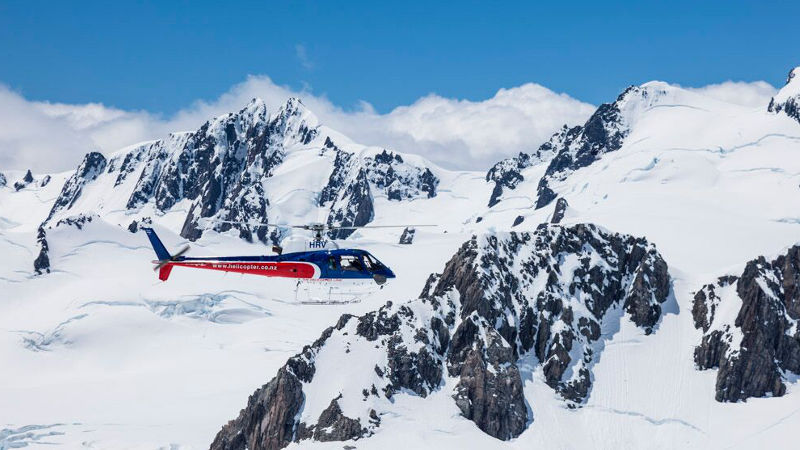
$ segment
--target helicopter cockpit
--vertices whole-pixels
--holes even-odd
[[[327,255],[326,268],[330,276],[340,278],[374,278],[376,281],[381,280],[386,281],[386,279],[395,277],[393,272],[376,258],[368,252],[363,250],[346,249],[331,252]]]

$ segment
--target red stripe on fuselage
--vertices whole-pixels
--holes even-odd
[[[312,263],[304,262],[247,262],[225,261],[189,261],[185,262],[175,262],[170,265],[177,266],[195,268],[264,276],[273,277],[299,278],[306,279],[319,277],[319,273],[316,266]]]

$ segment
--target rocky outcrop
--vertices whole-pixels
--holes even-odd
[[[647,334],[653,332],[662,312],[661,305],[667,298],[669,291],[669,277],[666,264],[653,246],[643,239],[605,232],[591,225],[570,226],[540,225],[534,233],[512,233],[503,239],[489,235],[481,246],[475,241],[460,250],[458,257],[466,262],[459,264],[448,264],[433,295],[441,294],[447,286],[453,286],[460,294],[462,319],[475,312],[496,330],[510,346],[515,358],[533,351],[542,364],[548,384],[573,404],[582,402],[588,394],[591,382],[589,370],[596,356],[593,343],[599,340],[602,322],[616,318],[612,311],[625,312],[631,320]],[[456,268],[474,266],[474,271],[463,272]],[[610,261],[607,267],[598,261]]]
[[[414,239],[415,233],[415,229],[413,228],[406,227],[401,235],[398,243],[404,245],[408,245],[412,244]]]
[[[485,319],[474,313],[457,328],[452,340],[453,344],[448,353],[448,368],[450,375],[459,379],[453,394],[453,398],[464,417],[472,421],[483,431],[492,436],[502,440],[512,439],[523,432],[528,422],[527,406],[522,391],[522,381],[512,348],[495,329],[488,324]],[[485,336],[478,335],[485,332]]]
[[[39,253],[37,257],[34,261],[34,270],[37,275],[41,275],[50,272],[49,247],[46,237],[46,232],[42,224],[37,230],[37,244],[39,247]]]
[[[3,187],[7,185],[7,180],[6,176],[2,173],[0,173],[0,187]]]
[[[522,152],[515,157],[503,160],[495,164],[487,173],[485,178],[487,182],[494,182],[495,185],[488,203],[488,207],[492,207],[501,201],[503,194],[506,189],[510,190],[515,189],[520,182],[524,181],[523,171],[530,167],[541,164],[546,164],[555,154],[557,149],[553,145],[553,139],[543,144],[535,151],[531,153],[526,153]]]
[[[776,114],[783,113],[797,121],[800,122],[800,66],[790,71],[785,85],[770,101],[768,107],[768,111]]]
[[[303,403],[302,385],[296,376],[285,367],[280,370],[274,379],[250,396],[247,407],[243,409],[238,418],[229,422],[217,435],[211,446],[211,450],[223,450],[256,449],[273,450],[283,448],[293,440],[295,433],[295,417],[298,413]]]
[[[569,205],[567,201],[562,197],[557,200],[554,210],[553,214],[551,217],[550,223],[555,224],[559,224],[563,219]]]
[[[74,174],[65,182],[59,195],[56,199],[45,223],[49,221],[57,212],[71,208],[80,197],[85,186],[95,180],[104,170],[107,164],[107,160],[101,153],[95,152],[91,152],[86,155]]]
[[[20,181],[14,183],[14,187],[16,191],[18,191],[24,188],[34,181],[34,178],[32,174],[30,169],[29,168],[24,176]]]
[[[572,406],[580,406],[590,393],[592,366],[602,349],[601,326],[626,316],[646,333],[653,333],[661,316],[661,304],[667,299],[670,283],[666,265],[654,247],[644,240],[608,232],[591,225],[564,226],[542,225],[533,232],[477,235],[462,245],[440,274],[431,275],[418,300],[402,304],[388,303],[379,309],[359,317],[345,315],[281,369],[276,378],[256,392],[237,418],[221,429],[211,449],[262,449],[305,440],[349,440],[367,438],[380,426],[382,415],[391,412],[396,395],[413,395],[423,398],[449,385],[454,387],[449,394],[462,414],[486,433],[504,441],[520,435],[532,419],[523,393],[519,359],[531,354],[541,365],[548,384]],[[265,394],[276,390],[282,380],[298,380],[284,395]],[[274,415],[264,411],[281,411]]]
[[[343,226],[363,226],[374,219],[374,195],[379,194],[385,195],[389,201],[400,201],[420,197],[431,198],[435,196],[439,180],[429,168],[407,163],[400,155],[385,150],[373,156],[361,156],[339,149],[329,137],[326,141],[325,148],[335,152],[334,164],[328,181],[321,191],[318,201],[319,206],[330,208],[326,222],[328,225]],[[347,239],[355,230],[334,230],[327,233],[333,239]]]
[[[797,323],[800,318],[800,246],[796,246],[771,261],[762,256],[747,263],[742,275],[721,277],[716,282],[706,285],[695,294],[692,312],[696,329],[703,329],[703,336],[694,353],[695,363],[699,369],[718,369],[715,398],[722,402],[737,402],[753,397],[781,396],[786,392],[785,381],[790,372],[800,376],[800,330]]]
[[[439,180],[429,168],[411,164],[404,161],[401,155],[385,150],[371,157],[362,158],[370,182],[374,187],[385,194],[389,200],[399,201],[419,197],[432,198],[436,196]]]

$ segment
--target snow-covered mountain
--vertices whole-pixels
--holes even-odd
[[[268,235],[268,228],[247,226],[218,222],[225,221],[271,223],[282,220],[281,210],[286,208],[292,216],[319,218],[314,214],[325,214],[326,223],[341,225],[365,225],[375,217],[373,198],[380,195],[396,201],[435,196],[439,179],[434,173],[438,168],[420,158],[357,145],[318,124],[317,118],[297,98],[291,98],[277,111],[270,115],[263,100],[255,99],[239,111],[209,120],[198,131],[174,134],[166,139],[138,145],[120,152],[108,159],[96,152],[89,153],[71,178],[67,181],[47,220],[51,222],[79,214],[97,214],[119,222],[128,221],[135,230],[135,222],[181,210],[183,221],[180,235],[191,240],[199,239],[209,229],[223,232],[233,228],[246,240],[277,241],[280,236]],[[276,189],[277,185],[293,185],[299,188],[294,192]]]
[[[0,360],[12,362],[0,373],[0,447],[57,443],[70,447],[121,448],[340,448],[449,447],[470,448],[593,447],[716,448],[766,446],[785,448],[800,421],[798,414],[797,246],[800,229],[800,123],[796,118],[797,77],[793,75],[768,105],[745,108],[659,81],[628,88],[614,101],[600,106],[584,125],[560,130],[551,139],[484,172],[450,171],[414,155],[358,144],[324,125],[296,98],[271,112],[257,99],[235,112],[212,119],[198,129],[129,147],[109,156],[90,151],[74,172],[49,175],[6,170],[0,178],[0,331]],[[399,277],[380,290],[361,293],[362,303],[333,306],[299,305],[293,282],[176,270],[168,283],[157,282],[147,262],[154,256],[138,226],[152,223],[171,249],[190,239],[196,254],[264,254],[266,244],[294,237],[259,226],[232,226],[219,220],[283,223],[379,224],[438,223],[438,228],[364,230],[331,236],[381,257]]]

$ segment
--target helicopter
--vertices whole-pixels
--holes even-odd
[[[334,242],[323,238],[323,232],[338,230],[351,230],[373,228],[429,227],[434,225],[385,225],[363,226],[339,226],[316,223],[304,225],[284,225],[260,223],[250,223],[246,225],[280,228],[291,228],[311,231],[314,235],[308,242],[305,251],[284,253],[280,246],[273,246],[274,255],[203,257],[189,257],[183,256],[189,249],[188,244],[173,255],[169,253],[154,230],[148,227],[142,227],[149,239],[158,259],[152,261],[161,281],[167,281],[174,266],[274,277],[296,279],[300,281],[320,280],[337,282],[349,280],[373,280],[379,287],[397,276],[391,269],[366,250],[356,249],[342,249]],[[216,221],[220,223],[241,224],[240,222]]]

